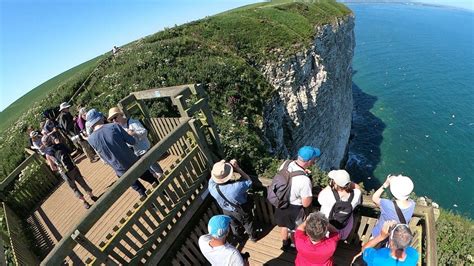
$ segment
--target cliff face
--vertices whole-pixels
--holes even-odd
[[[270,152],[280,157],[293,157],[300,146],[309,145],[319,147],[323,153],[318,164],[325,170],[335,167],[339,167],[344,157],[350,134],[351,122],[351,115],[353,106],[352,93],[352,58],[355,45],[354,28],[354,18],[350,16],[336,22],[317,28],[314,40],[310,48],[290,58],[281,59],[276,63],[270,63],[263,67],[262,71],[268,80],[278,92],[264,108],[264,121],[263,130]]]

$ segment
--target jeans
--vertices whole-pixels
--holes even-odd
[[[139,178],[151,184],[158,182],[158,181],[149,170],[146,170]],[[141,195],[139,196],[146,196],[145,190],[146,192],[146,190],[142,183],[137,179],[132,185],[131,187]]]

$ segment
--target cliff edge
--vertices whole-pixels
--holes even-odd
[[[280,157],[291,157],[301,145],[309,145],[320,147],[322,154],[319,163],[322,169],[327,170],[333,167],[339,167],[345,155],[350,133],[353,103],[352,98],[352,59],[355,45],[354,26],[354,19],[352,15],[332,23],[317,27],[314,40],[309,48],[287,59],[281,59],[276,63],[270,63],[263,67],[262,71],[269,82],[277,90],[277,94],[265,105],[264,114],[264,135],[270,152]]]

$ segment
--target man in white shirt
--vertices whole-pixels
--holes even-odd
[[[312,184],[310,179],[305,173],[300,175],[297,175],[291,178],[291,182],[289,203],[290,203],[289,207],[282,209],[276,208],[274,216],[276,223],[280,227],[281,233],[282,245],[281,249],[286,251],[294,248],[291,247],[291,242],[289,239],[289,232],[294,231],[297,225],[297,220],[303,220],[304,216],[304,208],[308,207],[311,205],[313,197],[312,192]],[[322,154],[318,148],[308,146],[304,146],[298,150],[298,159],[288,164],[288,171],[290,172],[300,171],[306,173],[310,173],[308,168],[315,164],[316,159]],[[285,165],[283,164],[279,170]]]
[[[199,238],[199,246],[201,251],[207,260],[214,266],[239,266],[248,265],[248,262],[243,260],[241,253],[232,245],[226,242],[226,239],[230,229],[231,218],[226,215],[216,215],[209,220],[208,227],[209,234],[203,235]]]

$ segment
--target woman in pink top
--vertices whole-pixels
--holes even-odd
[[[321,212],[315,212],[308,215],[307,219],[297,228],[295,235],[295,241],[297,252],[295,263],[296,266],[329,266],[333,265],[333,255],[336,249],[339,239],[339,233],[329,222],[327,218]],[[329,236],[326,236],[328,232],[329,230]]]

